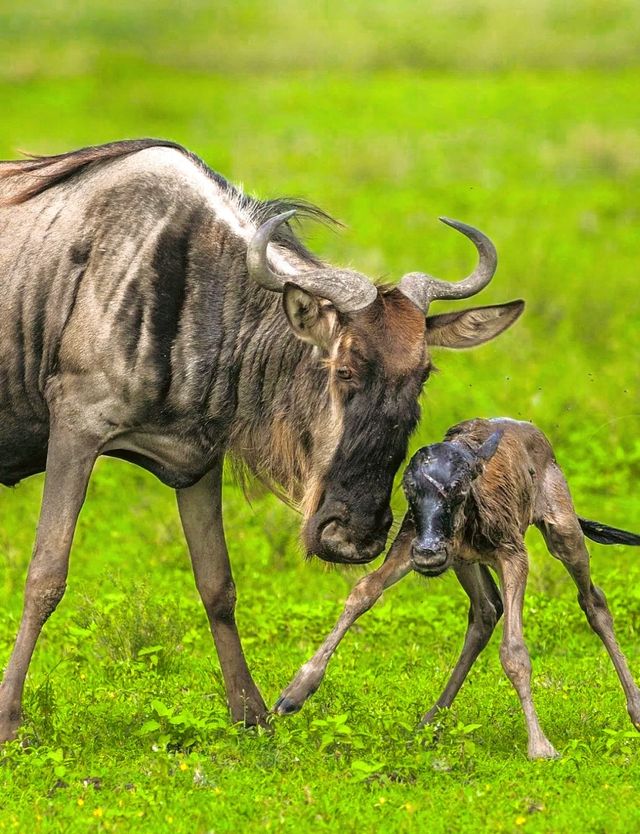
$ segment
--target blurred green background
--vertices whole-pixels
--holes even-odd
[[[315,201],[348,224],[340,235],[309,227],[309,243],[323,258],[392,280],[416,268],[456,280],[474,264],[470,245],[435,220],[440,214],[479,226],[495,240],[500,256],[499,272],[480,304],[525,297],[527,312],[515,328],[489,345],[469,353],[438,353],[413,448],[439,438],[448,426],[468,416],[508,415],[532,420],[549,433],[582,515],[640,530],[640,370],[638,273],[640,210],[640,5],[632,0],[372,2],[270,2],[34,2],[20,5],[0,0],[0,158],[15,158],[19,149],[43,154],[125,137],[156,136],[179,140],[224,175],[260,196],[297,195]],[[456,654],[466,618],[464,598],[451,576],[430,585],[410,577],[348,636],[322,688],[300,716],[278,726],[274,737],[245,735],[227,727],[218,669],[193,585],[171,493],[145,474],[114,460],[98,465],[76,539],[68,594],[40,643],[28,684],[26,733],[35,747],[7,749],[0,773],[0,830],[228,831],[315,825],[318,830],[498,830],[627,832],[638,828],[639,746],[626,720],[621,693],[606,656],[582,621],[571,583],[531,535],[532,569],[526,624],[540,716],[564,760],[533,767],[523,760],[524,731],[514,695],[501,673],[495,639],[448,717],[438,746],[410,732],[413,721],[436,695]],[[297,546],[297,518],[268,495],[248,504],[231,482],[226,492],[228,537],[240,595],[238,617],[255,675],[270,703],[330,625],[355,574],[304,563]],[[16,631],[42,481],[37,477],[0,496],[0,658],[4,664]],[[608,593],[631,666],[640,674],[640,561],[634,552],[594,546],[594,572]],[[165,739],[167,717],[158,738],[135,735],[149,718],[159,718],[154,698],[187,717],[185,734]]]

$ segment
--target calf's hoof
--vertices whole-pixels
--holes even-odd
[[[310,696],[314,694],[321,682],[324,675],[323,671],[319,673],[312,665],[305,664],[299,671],[294,679],[283,691],[273,708],[272,712],[276,715],[282,716],[291,715],[299,711]]]
[[[633,703],[628,706],[628,712],[630,719],[636,730],[640,731],[640,699],[637,703]]]
[[[559,754],[548,740],[549,739],[545,739],[536,743],[530,743],[528,747],[528,757],[530,760],[545,759],[554,759],[559,758]]]
[[[273,714],[281,716],[292,715],[301,710],[302,704],[298,703],[292,699],[284,695],[282,695],[277,701],[272,710]]]

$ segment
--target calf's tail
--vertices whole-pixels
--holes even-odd
[[[596,542],[607,545],[616,544],[636,546],[640,546],[640,535],[605,525],[599,522],[588,520],[578,517],[579,522],[583,532],[588,538]]]

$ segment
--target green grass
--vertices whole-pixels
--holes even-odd
[[[498,274],[482,303],[526,297],[527,313],[514,330],[477,352],[435,355],[441,371],[429,384],[415,448],[463,417],[506,414],[536,421],[551,437],[582,515],[640,530],[640,506],[635,493],[640,473],[640,302],[637,289],[640,165],[638,41],[640,10],[633,2],[485,3],[389,4],[217,4],[215,13],[193,0],[176,17],[168,4],[32,4],[0,8],[0,157],[13,156],[18,147],[42,153],[126,136],[157,135],[181,140],[221,172],[261,195],[294,194],[314,199],[350,226],[341,236],[309,228],[311,243],[325,258],[392,279],[417,268],[455,279],[473,264],[471,247],[435,220],[440,213],[472,222],[492,235],[502,258]],[[541,721],[563,759],[546,763],[527,763],[524,726],[515,694],[501,672],[495,637],[444,722],[440,735],[413,732],[416,720],[436,697],[456,656],[466,621],[465,599],[452,576],[430,584],[410,576],[352,630],[332,663],[323,686],[298,717],[278,721],[274,735],[240,731],[227,722],[220,672],[193,583],[171,493],[148,476],[122,463],[104,460],[97,468],[75,540],[68,595],[46,627],[27,681],[25,736],[31,746],[8,745],[0,756],[0,831],[233,832],[237,830],[627,832],[640,829],[640,734],[632,734],[617,681],[602,647],[583,621],[570,580],[531,535],[532,572],[525,624]],[[226,488],[227,534],[240,597],[238,619],[255,677],[271,703],[331,625],[356,574],[304,562],[297,546],[297,518],[270,496],[248,503],[231,482]],[[5,663],[15,634],[42,484],[36,477],[0,497],[0,663]],[[640,553],[593,545],[593,574],[607,592],[632,669],[640,676]]]

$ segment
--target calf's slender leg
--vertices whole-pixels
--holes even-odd
[[[498,554],[498,568],[504,603],[504,628],[500,654],[502,666],[517,692],[524,712],[528,734],[528,755],[531,759],[556,757],[558,754],[543,732],[533,703],[530,684],[531,674],[531,662],[523,637],[522,607],[528,572],[528,560],[524,546],[521,552],[503,552]]]
[[[27,577],[22,617],[14,647],[0,687],[0,743],[14,738],[20,725],[23,689],[30,661],[43,625],[58,605],[65,591],[70,550],[78,516],[85,498],[87,485],[98,451],[97,442],[73,435],[68,429],[53,425],[51,431],[48,449],[44,490],[34,549]]]
[[[474,662],[487,644],[503,611],[502,599],[491,574],[485,565],[463,563],[455,568],[457,577],[470,600],[468,625],[461,654],[444,690],[434,705],[424,716],[421,721],[422,725],[432,723],[440,709],[450,707]]]
[[[549,504],[552,508],[539,524],[549,551],[563,563],[578,588],[578,601],[592,629],[602,641],[614,665],[626,698],[628,713],[634,726],[640,731],[640,690],[634,680],[625,657],[620,649],[615,636],[612,617],[603,591],[592,584],[590,572],[589,554],[585,544],[585,540],[573,507],[570,494],[562,473],[557,470],[548,475],[547,483],[550,493]]]
[[[411,571],[410,554],[410,544],[415,533],[412,525],[405,519],[402,528],[381,567],[366,576],[355,585],[347,599],[342,613],[332,631],[310,660],[301,667],[292,681],[283,691],[273,709],[274,713],[280,715],[292,714],[300,710],[306,701],[319,687],[331,657],[346,633],[356,620],[377,602],[384,590],[397,582]]]
[[[178,507],[191,558],[196,584],[208,617],[225,684],[232,720],[250,725],[266,724],[267,708],[252,678],[244,656],[235,620],[236,593],[224,535],[222,516],[222,464],[218,465],[193,486],[177,491]]]

